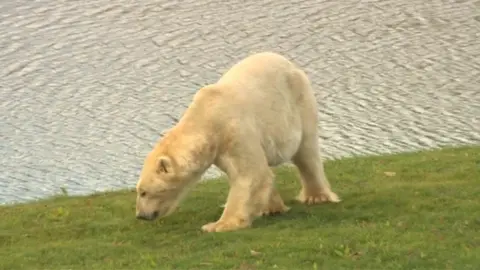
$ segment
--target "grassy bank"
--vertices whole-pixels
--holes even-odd
[[[222,211],[221,205],[226,197],[227,185],[225,181],[214,181],[200,184],[191,192],[178,211],[169,217],[152,223],[134,220],[135,193],[131,191],[114,192],[83,197],[61,197],[26,204],[0,207],[0,269],[245,269],[460,269],[480,269],[480,146],[387,156],[345,159],[326,163],[326,170],[333,187],[344,201],[335,205],[305,206],[292,201],[300,188],[294,168],[281,168],[277,170],[277,183],[286,202],[293,209],[285,215],[262,218],[256,221],[252,229],[227,233],[207,234],[200,231],[201,225],[217,219]]]

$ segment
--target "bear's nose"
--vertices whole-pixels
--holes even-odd
[[[138,213],[136,214],[136,218],[142,220],[153,220],[157,218],[159,214],[159,213],[160,212],[156,211],[150,214]]]
[[[147,217],[145,215],[141,214],[137,214],[136,217],[138,219],[143,220],[147,220]]]

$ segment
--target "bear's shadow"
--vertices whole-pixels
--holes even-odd
[[[344,219],[347,213],[339,214],[333,214],[331,209],[324,214],[319,211],[320,209],[330,207],[338,207],[338,204],[329,204],[306,205],[294,200],[284,202],[291,208],[288,212],[268,215],[258,217],[254,220],[253,227],[258,228],[267,228],[273,226],[278,227],[282,227],[286,226],[291,227],[294,220],[296,226],[306,226],[302,224],[302,220],[304,220],[322,215],[322,220],[329,222],[337,223]],[[198,222],[206,222],[204,223],[215,221],[219,219],[223,212],[224,208],[219,206],[215,211],[210,211]]]

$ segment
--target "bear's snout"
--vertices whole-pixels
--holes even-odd
[[[143,213],[139,212],[136,214],[136,218],[142,220],[146,220],[150,221],[155,219],[159,216],[159,212],[157,211],[155,211],[151,213]]]

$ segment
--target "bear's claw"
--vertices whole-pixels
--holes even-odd
[[[327,192],[329,193],[322,192],[321,193],[314,195],[304,195],[302,194],[297,197],[297,200],[305,204],[311,205],[314,204],[318,204],[330,202],[333,203],[337,203],[341,201],[341,200],[338,196],[338,195],[333,192]]]
[[[289,211],[290,209],[290,207],[286,206],[282,204],[283,205],[277,205],[274,207],[270,207],[267,209],[263,211],[262,211],[261,215],[263,216],[274,215],[284,213]]]
[[[221,232],[232,231],[250,227],[251,224],[247,222],[231,222],[233,223],[221,221],[216,221],[218,222],[213,222],[203,225],[201,229],[205,232]]]

